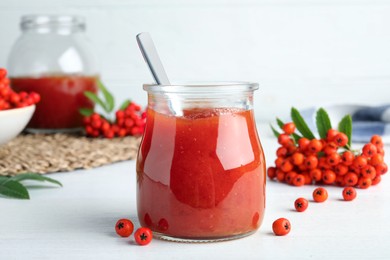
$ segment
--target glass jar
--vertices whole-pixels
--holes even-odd
[[[28,126],[28,130],[41,132],[72,131],[82,126],[82,117],[79,112],[79,108],[93,108],[93,104],[83,95],[84,91],[97,92],[97,84],[98,76],[95,59],[85,35],[85,22],[82,17],[72,16],[29,15],[22,17],[21,22],[22,34],[12,48],[8,62],[8,67],[12,88],[17,91],[33,91],[40,94],[42,100],[36,105],[36,110]]]
[[[155,236],[167,240],[191,242],[228,240],[245,236],[257,231],[262,221],[265,207],[265,159],[256,128],[253,107],[253,93],[259,86],[254,83],[224,83],[205,85],[143,85],[148,94],[148,102],[146,126],[137,158],[137,201],[138,215],[141,225],[151,228]]]

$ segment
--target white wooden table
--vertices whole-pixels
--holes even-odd
[[[64,188],[30,188],[31,200],[27,201],[0,198],[0,260],[19,259],[141,259],[319,259],[390,259],[390,174],[384,175],[380,184],[367,190],[358,190],[358,197],[352,202],[341,201],[341,188],[328,187],[329,195],[328,201],[318,204],[311,202],[306,212],[301,213],[295,212],[293,205],[295,198],[302,196],[310,199],[314,186],[295,187],[268,181],[266,213],[261,227],[257,233],[242,239],[225,242],[205,244],[191,244],[167,242],[155,239],[150,245],[142,247],[135,245],[132,238],[121,238],[116,235],[114,229],[115,222],[120,218],[127,217],[135,221],[137,228],[136,202],[135,161],[129,161],[89,170],[83,170],[67,173],[57,173],[49,176],[63,182]],[[272,222],[279,217],[286,217],[291,221],[292,231],[285,237],[274,236],[272,232]],[[260,127],[263,145],[268,162],[273,163],[276,140],[269,135],[266,127]],[[387,156],[390,156],[390,147],[386,147]]]

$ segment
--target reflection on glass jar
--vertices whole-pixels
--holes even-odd
[[[95,59],[85,35],[85,22],[82,17],[74,16],[62,16],[30,15],[22,17],[21,24],[22,34],[13,47],[8,62],[8,66],[12,87],[15,91],[35,91],[41,95],[41,101],[37,106],[36,111],[28,126],[29,131],[72,131],[82,126],[82,118],[79,112],[79,108],[93,108],[93,104],[83,95],[84,91],[97,92],[97,86],[98,74]]]
[[[215,241],[236,238],[251,234],[259,227],[263,218],[265,203],[265,163],[264,154],[257,133],[252,104],[254,90],[258,88],[258,84],[232,83],[218,85],[172,86],[145,85],[144,89],[148,92],[148,100],[147,121],[137,160],[137,191],[138,213],[141,224],[150,227],[157,237],[180,241]]]

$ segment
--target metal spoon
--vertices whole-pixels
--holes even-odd
[[[165,71],[156,49],[152,39],[149,33],[143,32],[144,33],[139,33],[136,37],[138,44],[145,61],[147,64],[155,80],[158,85],[170,85],[168,77]]]

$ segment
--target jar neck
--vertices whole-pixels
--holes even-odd
[[[56,15],[29,15],[27,16],[23,16],[20,25],[23,32],[43,34],[50,34],[48,33],[57,34],[70,34],[84,32],[85,30],[85,22],[84,18],[78,16]]]

